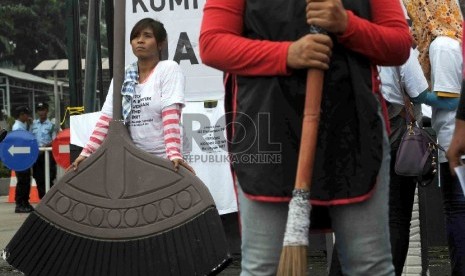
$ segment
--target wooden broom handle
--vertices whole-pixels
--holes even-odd
[[[304,113],[301,138],[298,161],[297,172],[296,176],[295,189],[310,190],[314,165],[319,121],[320,117],[320,110],[324,77],[324,71],[316,69],[309,69],[307,73],[306,93],[305,100]]]

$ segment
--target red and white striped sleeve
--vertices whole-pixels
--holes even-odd
[[[103,142],[103,141],[107,135],[109,127],[109,124],[112,118],[104,114],[102,114],[98,120],[91,136],[89,140],[85,146],[80,154],[81,155],[87,157],[89,156],[99,148]]]
[[[164,137],[166,153],[169,160],[182,159],[181,148],[180,118],[181,116],[181,105],[177,104],[175,104],[165,107],[162,111],[162,117]]]

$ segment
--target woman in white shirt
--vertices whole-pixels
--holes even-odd
[[[176,171],[180,165],[194,172],[192,168],[184,161],[181,152],[181,134],[179,125],[184,99],[185,78],[178,64],[170,60],[160,60],[162,47],[166,42],[167,34],[163,24],[150,18],[144,18],[135,24],[130,35],[130,43],[134,54],[137,58],[137,61],[125,68],[125,77],[122,87],[122,98],[123,116],[133,141],[136,146],[145,151],[161,157],[167,158],[173,162]],[[76,170],[79,164],[97,149],[102,143],[108,132],[109,123],[112,118],[113,95],[109,92],[102,108],[102,114],[97,123],[90,139],[83,149],[80,155],[72,164],[70,168]],[[113,83],[108,90],[113,92]]]

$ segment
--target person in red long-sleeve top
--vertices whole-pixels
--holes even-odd
[[[274,0],[264,1],[242,0],[208,0],[205,5],[200,37],[200,55],[204,63],[225,72],[229,150],[236,179],[242,236],[242,275],[275,275],[282,245],[288,211],[288,205],[294,185],[300,139],[305,91],[306,71],[309,67],[326,71],[312,185],[310,194],[312,209],[312,228],[332,228],[336,236],[336,243],[343,271],[346,275],[394,275],[389,242],[388,216],[389,146],[387,140],[387,123],[383,119],[383,103],[379,96],[379,82],[375,65],[394,66],[403,64],[408,58],[412,40],[398,0],[363,0],[359,1],[323,0]],[[329,35],[309,34],[309,24],[314,24],[328,31]]]

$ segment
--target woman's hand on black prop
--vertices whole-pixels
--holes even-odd
[[[182,159],[178,159],[180,158],[171,160],[174,166],[176,173],[179,169],[179,167],[180,165],[184,167],[194,174],[195,176],[195,172],[193,168],[186,162]]]
[[[342,4],[341,0],[306,0],[307,4],[306,9],[306,13],[307,23],[310,25],[315,25],[320,27],[330,33],[339,34],[343,34],[347,28],[348,16],[346,11]]]
[[[80,155],[79,155],[71,165],[66,170],[66,172],[71,171],[71,170],[76,171],[78,169],[78,165],[87,158],[87,157]]]

